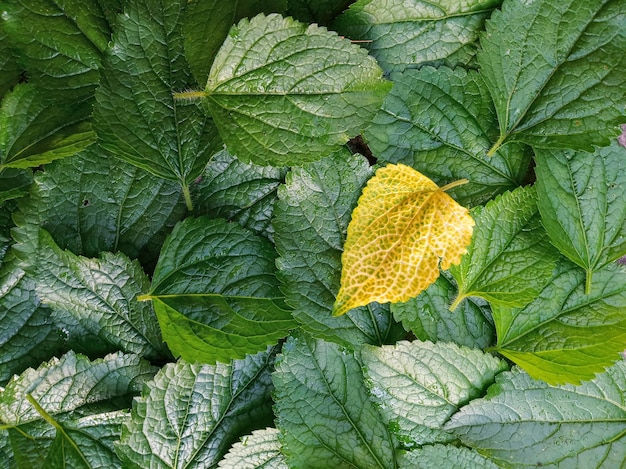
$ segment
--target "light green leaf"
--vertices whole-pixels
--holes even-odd
[[[451,308],[453,310],[465,297],[476,296],[486,299],[492,304],[515,307],[524,305],[534,299],[549,280],[558,255],[553,249],[541,224],[537,204],[536,191],[531,187],[521,187],[511,192],[508,192],[498,197],[476,213],[474,218],[476,223],[471,243],[459,266],[454,266],[450,269],[459,287],[459,293]]]
[[[61,105],[57,102],[45,97],[32,84],[19,84],[2,101],[0,112],[0,170],[7,168],[26,168],[33,167],[72,155],[92,144],[95,140],[95,134],[91,129],[91,124],[85,121],[91,111],[92,103],[88,101],[72,104]]]
[[[449,307],[457,295],[456,283],[447,271],[443,271],[441,276],[427,289],[417,297],[404,303],[396,303],[389,305],[395,319],[402,322],[405,329],[412,331],[416,337],[423,341],[442,342],[452,342],[472,348],[482,349],[493,344],[495,340],[495,331],[491,317],[491,311],[487,303],[479,298],[469,298],[461,303],[455,311],[451,312]]]
[[[500,136],[492,151],[504,142],[521,140],[532,145],[592,150],[594,145],[607,145],[610,137],[618,135],[616,124],[625,121],[626,75],[626,26],[624,4],[618,1],[596,0],[585,2],[570,0],[555,2],[551,0],[537,0],[529,1],[509,0],[504,2],[502,10],[494,13],[486,26],[486,32],[481,38],[481,49],[478,54],[480,69],[495,103],[500,125]]]
[[[465,445],[474,448],[500,466],[513,468],[536,467],[616,468],[621,466],[626,458],[626,404],[623,391],[626,387],[626,364],[622,361],[592,381],[578,386],[551,387],[540,381],[534,381],[527,375],[516,370],[499,375],[485,398],[474,400],[452,417],[445,429],[455,433]]]
[[[0,269],[0,385],[4,385],[12,375],[20,373],[30,366],[35,366],[61,351],[62,345],[62,335],[53,323],[46,308],[42,307],[39,299],[36,295],[34,282],[18,266],[10,253]]]
[[[286,302],[294,308],[293,315],[300,325],[315,337],[338,342],[346,346],[368,343],[378,345],[391,342],[402,333],[402,328],[394,322],[387,306],[376,304],[353,310],[342,316],[333,317],[331,313],[339,287],[341,268],[341,254],[351,213],[356,204],[363,186],[372,173],[365,159],[346,150],[314,163],[293,168],[286,178],[286,184],[279,188],[273,224],[275,232],[274,237],[279,255],[277,262]]]
[[[149,280],[138,263],[130,261],[124,254],[101,253],[99,259],[88,259],[60,249],[45,230],[41,230],[39,236],[39,252],[36,271],[36,290],[43,302],[55,310],[69,312],[87,330],[120,350],[153,359],[161,359],[169,357],[167,351],[163,345],[156,317],[149,303],[139,303],[136,297],[149,286]]]
[[[244,161],[262,165],[286,166],[319,159],[337,150],[353,136],[358,134],[379,108],[391,84],[382,79],[382,71],[364,50],[322,27],[300,23],[292,19],[273,14],[268,16],[259,15],[251,20],[245,19],[233,27],[213,63],[205,91],[204,104],[212,116],[229,151]]]
[[[248,435],[243,437],[241,441],[234,444],[224,458],[219,462],[218,467],[224,469],[288,469],[285,457],[280,451],[281,445],[279,439],[280,431],[274,428],[265,428],[267,429],[257,430]]]
[[[425,67],[419,70],[412,70],[391,75],[394,86],[372,123],[365,131],[365,136],[372,151],[380,160],[393,163],[403,163],[416,169],[441,186],[456,180],[467,179],[470,183],[450,189],[449,193],[454,199],[465,205],[476,205],[485,203],[496,195],[519,186],[524,178],[530,158],[522,145],[515,144],[507,145],[490,157],[486,155],[497,135],[497,121],[489,93],[481,77],[476,72],[457,69]]]
[[[111,33],[108,21],[98,1],[94,0],[40,0],[36,2],[19,0],[3,1],[3,13],[4,29],[21,59],[31,81],[52,95],[52,99],[57,100],[61,99],[76,102],[88,100],[92,97],[99,78],[98,70]]]
[[[598,149],[593,153],[551,150],[537,150],[535,158],[536,162],[538,204],[544,226],[552,243],[567,257],[586,271],[586,291],[590,290],[594,272],[626,254],[626,202],[623,191],[626,186],[626,150],[615,141],[611,146]]]
[[[270,369],[274,360],[273,353],[263,352],[228,364],[206,365],[194,365],[181,362],[165,365],[144,390],[141,397],[135,400],[131,418],[124,426],[118,452],[126,468],[142,468],[214,467],[238,437],[256,428],[262,428],[271,423],[271,386]]]
[[[398,459],[400,469],[425,469],[440,468],[471,469],[498,469],[498,466],[478,453],[468,448],[436,444],[438,445],[427,445],[402,455]]]
[[[377,60],[385,71],[399,71],[409,68],[416,68],[424,64],[457,66],[470,64],[476,52],[476,41],[487,17],[501,2],[497,0],[440,0],[435,2],[420,0],[359,0],[340,16],[334,25],[338,32],[353,40],[362,41],[364,45]]]
[[[206,85],[211,65],[219,48],[227,37],[231,26],[243,18],[252,17],[259,13],[284,13],[287,5],[287,0],[233,0],[226,2],[218,0],[192,0],[187,4],[183,26],[185,54],[197,83],[203,87]]]
[[[305,334],[289,338],[283,348],[283,354],[277,361],[273,379],[275,390],[274,394],[277,425],[282,433],[283,451],[290,467],[306,468],[333,467],[362,467],[388,469],[396,467],[393,440],[376,409],[368,397],[359,363],[350,352],[335,344],[309,338]]]
[[[113,42],[104,61],[101,84],[96,95],[97,103],[94,110],[94,127],[101,145],[114,155],[159,177],[177,181],[186,193],[189,186],[201,173],[210,157],[221,145],[215,128],[199,107],[193,103],[175,100],[173,94],[195,84],[185,60],[181,30],[186,1],[178,0],[170,2],[129,0],[126,5],[125,14],[120,16]],[[124,110],[124,117],[120,118],[120,110]]]
[[[626,273],[617,266],[609,266],[595,273],[595,280],[589,292],[585,293],[585,276],[583,271],[565,260],[559,266],[550,282],[533,302],[520,309],[514,309],[494,306],[493,315],[498,334],[498,344],[494,349],[519,365],[535,379],[542,379],[551,384],[574,383],[590,379],[620,358],[619,353],[626,349]]]
[[[95,145],[76,156],[58,161],[46,166],[46,171],[36,175],[36,181],[31,190],[29,199],[20,202],[21,214],[17,215],[19,231],[13,234],[22,243],[19,247],[22,262],[31,263],[36,257],[39,226],[45,228],[62,248],[87,257],[96,257],[101,251],[120,251],[132,258],[139,258],[145,266],[155,262],[166,235],[186,211],[179,186],[172,182],[155,178],[147,172],[124,163],[105,154],[99,146]]]
[[[271,243],[234,223],[228,223],[223,219],[189,218],[177,225],[163,247],[148,293],[140,298],[153,300],[164,340],[174,354],[190,362],[211,363],[218,361],[226,362],[265,349],[266,345],[273,345],[297,325],[285,303],[276,278],[275,253]]]
[[[452,343],[410,342],[402,341],[392,345],[379,347],[365,346],[361,351],[361,359],[367,379],[366,383],[386,422],[408,448],[431,443],[453,441],[454,437],[441,429],[443,424],[464,405],[483,394],[498,373],[508,368],[506,363],[479,350],[460,347]]]
[[[264,166],[258,166],[242,162],[224,150],[213,156],[205,169],[200,181],[192,186],[192,194],[196,215],[207,215],[214,218],[221,217],[237,222],[244,227],[264,236],[271,237],[273,231],[271,220],[275,203],[277,199],[277,189],[284,180],[286,169]]]
[[[287,14],[302,22],[311,23],[316,23],[328,26],[336,17],[340,13],[354,0],[289,0]]]

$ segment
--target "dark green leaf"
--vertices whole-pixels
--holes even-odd
[[[256,428],[262,428],[271,422],[271,386],[270,369],[274,360],[273,353],[263,352],[229,364],[205,365],[193,365],[182,362],[166,365],[148,385],[140,398],[135,400],[131,419],[124,426],[118,452],[124,463],[124,468],[134,468],[215,467],[232,443],[240,436]]]
[[[373,347],[365,346],[361,352],[361,359],[367,379],[366,383],[386,422],[408,448],[431,443],[453,441],[454,437],[441,429],[443,424],[464,405],[483,394],[496,375],[507,368],[507,363],[475,349],[462,348],[453,343],[409,342],[401,341],[392,346]]]
[[[382,71],[364,50],[322,27],[300,23],[273,13],[269,16],[259,15],[251,20],[244,19],[237,25],[232,27],[211,68],[203,102],[212,116],[230,152],[244,161],[264,165],[285,166],[319,159],[337,150],[353,136],[358,134],[379,108],[392,84],[382,79]]]
[[[500,125],[500,137],[493,150],[504,142],[520,140],[533,145],[592,150],[594,145],[607,145],[610,137],[618,135],[617,123],[626,121],[624,106],[626,95],[626,24],[623,1],[593,0],[584,2],[569,0],[555,2],[551,0],[517,1],[504,1],[502,11],[495,12],[487,23],[486,32],[481,38],[481,48],[478,57],[481,73],[487,84],[495,104]]]
[[[32,170],[24,169],[4,168],[6,169],[0,169],[0,206],[7,201],[19,198],[27,194],[33,179],[32,174]]]
[[[492,304],[515,307],[522,306],[533,300],[550,279],[558,254],[553,249],[542,226],[537,206],[537,197],[534,187],[521,187],[511,192],[504,193],[475,213],[476,224],[471,243],[459,266],[454,266],[450,269],[459,287],[459,294],[452,306],[453,310],[465,297],[476,296],[486,299]]]
[[[460,304],[454,312],[450,311],[449,307],[457,295],[456,283],[448,272],[443,271],[441,276],[427,289],[417,297],[405,303],[399,303],[391,304],[391,310],[396,320],[401,321],[405,329],[412,331],[416,337],[424,341],[441,342],[452,342],[472,348],[484,348],[493,344],[495,340],[495,331],[491,317],[491,310],[485,301],[478,298],[469,298]]]
[[[91,125],[84,120],[90,115],[92,102],[86,101],[62,105],[45,97],[31,84],[19,84],[2,101],[0,112],[0,170],[7,168],[24,168],[33,167],[75,154],[95,142],[95,134],[91,129]]]
[[[626,254],[626,200],[623,195],[626,184],[626,150],[615,141],[611,146],[598,149],[593,153],[551,150],[536,150],[536,163],[538,204],[544,226],[552,243],[567,257],[586,271],[586,291],[591,289],[593,272]]]
[[[266,345],[275,344],[297,325],[285,304],[276,279],[275,252],[270,242],[235,223],[203,217],[186,219],[175,228],[163,247],[153,278],[150,290],[142,299],[153,299],[164,340],[174,354],[190,362],[211,363],[218,361],[226,362],[265,349]]]
[[[0,384],[4,385],[12,375],[20,373],[30,366],[35,366],[55,355],[61,350],[63,341],[61,333],[54,325],[46,308],[42,307],[35,293],[33,281],[18,267],[10,254],[9,259],[5,262],[0,270]]]
[[[530,159],[521,145],[508,145],[489,158],[486,154],[497,134],[497,119],[488,92],[482,79],[477,73],[460,69],[453,70],[443,67],[437,69],[426,67],[420,70],[391,75],[395,85],[365,135],[374,154],[383,161],[408,164],[433,180],[440,186],[459,179],[468,179],[469,183],[449,190],[450,195],[461,203],[475,205],[485,203],[496,195],[521,185]]]
[[[355,0],[289,0],[287,14],[302,22],[311,23],[316,23],[328,26],[337,16],[341,12],[351,4]]]
[[[50,232],[59,246],[81,256],[96,257],[101,251],[120,251],[132,258],[139,257],[145,265],[155,262],[166,235],[177,221],[183,217],[185,209],[179,187],[174,183],[156,178],[142,170],[123,163],[104,154],[96,145],[87,151],[47,166],[45,173],[38,173],[29,199],[20,202],[20,233],[13,233],[25,244],[20,247],[24,252],[20,256],[24,262],[32,261],[36,258],[38,231],[40,226]]]
[[[250,435],[244,436],[241,441],[234,444],[224,458],[219,462],[218,467],[222,469],[289,469],[286,462],[285,457],[281,452],[281,444],[279,440],[280,431],[274,428],[265,428],[267,429],[257,430]]]
[[[551,387],[540,381],[534,381],[527,375],[516,370],[500,374],[484,399],[474,400],[452,417],[446,428],[456,434],[465,445],[476,449],[502,467],[539,467],[614,468],[621,467],[626,459],[626,441],[624,429],[626,424],[626,405],[624,391],[626,387],[626,363],[622,361],[592,381],[579,386]]]
[[[3,14],[4,28],[24,67],[32,81],[40,88],[51,94],[51,98],[82,102],[91,98],[99,79],[98,69],[101,65],[102,56],[110,37],[110,27],[103,11],[96,0],[39,0],[35,2],[22,0],[8,0],[3,2]]]
[[[237,222],[243,226],[259,234],[272,237],[273,231],[271,220],[275,202],[277,198],[277,188],[283,181],[286,170],[267,166],[258,166],[242,162],[224,150],[214,155],[202,175],[200,181],[192,186],[195,211],[197,215],[208,215],[214,218],[221,217]]]
[[[190,0],[186,7],[183,29],[185,53],[192,72],[198,84],[204,88],[207,81],[211,65],[219,48],[227,37],[231,26],[245,17],[252,17],[259,13],[284,13],[287,5],[287,0],[233,0],[226,2],[218,0]]]
[[[9,39],[4,31],[4,22],[0,20],[0,99],[4,96],[6,92],[12,88],[19,80],[21,73],[21,69],[17,63],[16,57],[11,49],[11,44]]]
[[[596,272],[590,291],[585,293],[585,273],[569,262],[562,262],[551,280],[535,300],[520,310],[494,306],[493,314],[498,334],[498,344],[494,349],[522,367],[534,378],[542,379],[551,384],[574,383],[589,379],[620,358],[619,353],[626,349],[626,273],[618,267],[612,265]]]
[[[80,257],[59,248],[46,231],[41,230],[39,236],[39,253],[36,272],[36,289],[43,302],[58,311],[67,311],[87,330],[111,344],[117,349],[130,353],[134,353],[152,359],[169,357],[163,344],[155,313],[149,303],[139,303],[136,297],[148,288],[149,280],[137,262],[132,262],[122,254],[101,253],[99,260]]]
[[[421,469],[444,468],[467,469],[498,469],[498,466],[478,453],[468,448],[436,444],[438,445],[427,445],[423,447],[401,455],[398,460],[400,469]]]
[[[477,51],[475,43],[487,17],[502,2],[498,0],[466,0],[462,2],[451,0],[441,0],[436,2],[420,0],[360,0],[355,3],[336,20],[335,27],[339,32],[354,40],[361,41],[386,71],[399,71],[408,68],[416,68],[424,64],[469,65]]]
[[[285,185],[279,188],[279,200],[276,204],[274,222],[276,248],[280,256],[277,262],[287,303],[294,308],[293,315],[300,325],[314,336],[337,342],[347,346],[368,343],[380,345],[392,341],[402,333],[401,327],[394,323],[387,307],[375,304],[354,310],[342,316],[335,317],[331,314],[339,286],[341,270],[341,253],[351,213],[357,202],[361,189],[372,173],[365,159],[358,155],[354,156],[345,150],[329,158],[293,169],[287,176]]]
[[[396,467],[393,441],[377,410],[369,399],[363,380],[361,366],[351,353],[335,344],[309,338],[304,335],[289,338],[283,348],[283,354],[277,361],[273,381],[276,388],[274,393],[277,424],[282,433],[283,451],[290,467],[307,468],[362,467],[388,469]]]
[[[118,27],[113,37],[113,43],[105,59],[101,85],[97,93],[97,102],[94,112],[94,126],[103,147],[111,151],[115,156],[146,170],[160,177],[176,181],[186,189],[200,175],[210,157],[221,145],[214,126],[195,103],[175,100],[173,94],[193,86],[194,82],[185,60],[181,30],[186,0],[177,0],[172,2],[128,0],[124,15],[119,17]]]

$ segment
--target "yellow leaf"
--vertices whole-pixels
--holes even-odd
[[[434,282],[439,277],[439,266],[445,270],[452,264],[458,264],[471,239],[474,222],[467,209],[452,199],[445,190],[468,181],[458,181],[441,188],[428,178],[410,167],[400,164],[387,166],[377,171],[374,177],[369,181],[360,198],[349,225],[342,260],[341,286],[333,310],[333,315],[341,315],[354,308],[375,301],[380,303],[405,301],[416,296]]]

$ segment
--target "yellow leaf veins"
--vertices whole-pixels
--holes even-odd
[[[333,309],[333,315],[341,315],[354,308],[375,301],[380,303],[405,301],[416,296],[434,282],[439,277],[439,267],[445,270],[452,264],[458,264],[471,240],[474,222],[467,209],[452,199],[445,190],[468,181],[459,181],[440,188],[431,180],[412,168],[401,164],[382,167],[368,183],[359,200],[349,225],[342,260],[341,286]]]

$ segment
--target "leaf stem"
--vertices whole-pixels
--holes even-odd
[[[464,179],[457,180],[445,185],[440,188],[440,191],[445,192],[455,187],[463,185],[469,183],[469,179],[464,178]]]
[[[592,275],[593,271],[590,269],[586,271],[585,293],[584,294],[589,295],[591,291],[592,281]]]
[[[453,303],[450,305],[449,310],[452,312],[454,312],[459,305],[461,301],[465,298],[465,295],[460,293],[459,293]]]
[[[195,100],[203,98],[207,95],[204,91],[190,90],[185,91],[176,93],[172,93],[175,100]]]
[[[189,212],[193,212],[193,203],[192,201],[190,192],[189,187],[187,184],[182,184],[182,188],[186,206]]]
[[[508,135],[506,134],[502,134],[496,142],[487,153],[487,156],[490,157],[494,155],[495,153],[501,146],[506,139]]]

